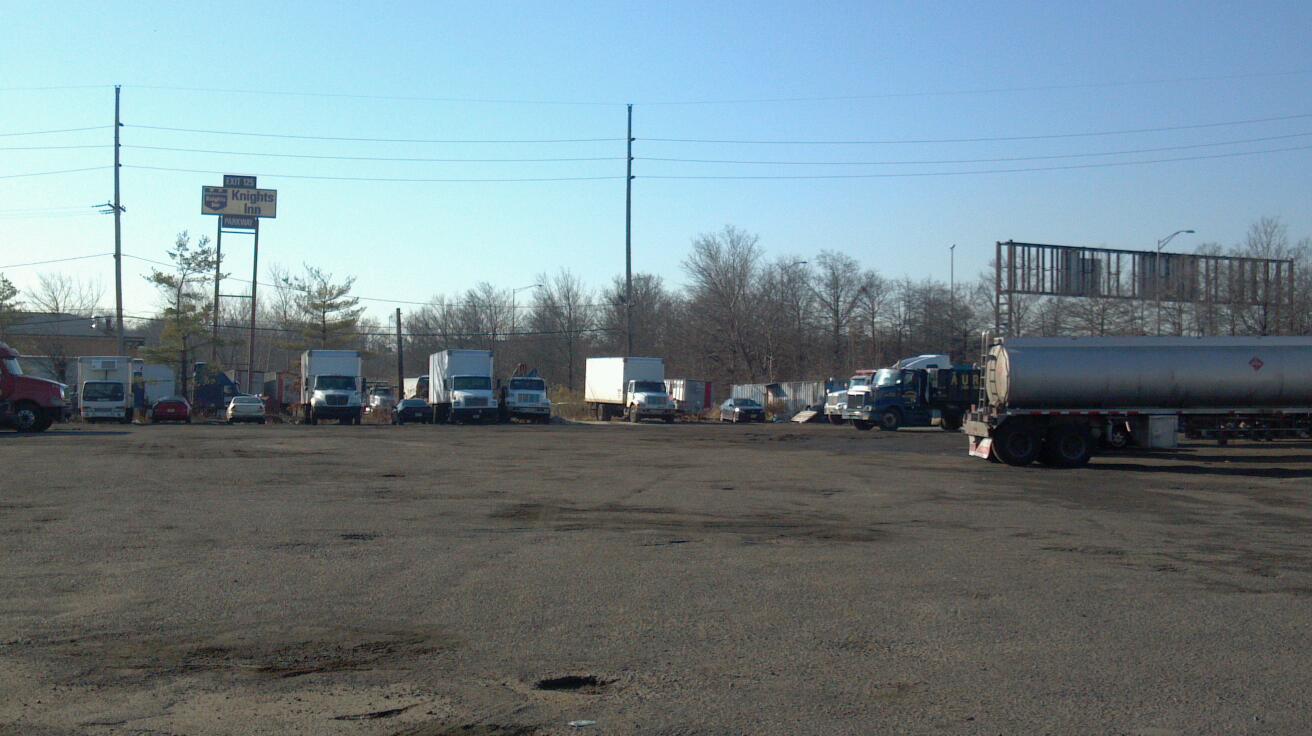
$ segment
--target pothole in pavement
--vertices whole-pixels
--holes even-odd
[[[605,680],[592,675],[567,675],[539,680],[534,685],[535,689],[549,691],[580,692],[597,692],[607,684]]]

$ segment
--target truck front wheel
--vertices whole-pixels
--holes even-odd
[[[874,424],[873,422],[857,419],[851,420],[853,426],[858,430],[863,431],[867,431],[873,428]]]
[[[24,433],[34,433],[43,431],[49,427],[52,421],[46,417],[46,412],[39,406],[31,402],[23,402],[18,404],[14,412],[13,424],[18,431]]]
[[[1040,435],[1038,429],[1025,422],[1010,421],[1005,423],[995,431],[992,445],[993,451],[1002,462],[1014,466],[1025,466],[1037,459],[1041,448]]]
[[[898,431],[902,420],[901,412],[896,408],[892,408],[881,413],[879,421],[881,431]]]
[[[629,408],[628,418],[631,423],[637,423],[641,421],[640,411],[636,405]]]
[[[829,414],[827,417],[830,424],[835,425],[842,425],[845,421],[841,415]]]

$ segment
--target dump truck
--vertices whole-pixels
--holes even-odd
[[[673,422],[677,413],[669,396],[664,381],[664,360],[657,357],[605,357],[587,359],[585,369],[585,400],[590,410],[599,421],[607,421],[615,417],[621,417],[631,422],[638,422],[644,419],[660,419],[668,423]]]
[[[1312,429],[1312,337],[1165,337],[995,338],[984,336],[981,387],[976,407],[966,415],[964,426],[972,455],[1020,467],[1038,461],[1059,468],[1085,465],[1100,447],[1174,448],[1180,432],[1203,438],[1306,436]]]
[[[307,350],[302,354],[300,380],[300,408],[304,422],[313,425],[322,420],[338,420],[340,424],[361,424],[363,411],[363,358],[357,350]]]
[[[446,350],[430,355],[429,366],[429,402],[433,409],[435,423],[495,420],[498,416],[498,405],[493,386],[493,354],[491,350]]]
[[[24,375],[19,361],[20,355],[5,343],[0,342],[0,426],[10,427],[20,432],[43,432],[54,422],[66,419],[67,399],[64,385],[54,381]]]

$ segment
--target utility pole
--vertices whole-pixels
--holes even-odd
[[[396,331],[397,373],[397,401],[406,398],[404,395],[404,350],[402,336],[402,323],[401,310],[398,306],[395,311]]]
[[[633,352],[632,285],[631,230],[632,177],[632,145],[633,141],[632,130],[632,104],[627,104],[627,111],[628,124],[627,128],[626,185],[626,225],[625,229],[626,269],[625,309],[626,319],[626,346],[625,357],[631,357]]]
[[[255,345],[256,319],[257,303],[256,299],[258,272],[258,255],[259,233],[258,219],[256,219],[256,226],[254,234],[253,263],[251,285],[251,297],[250,330],[248,350],[248,363],[247,390],[248,394],[254,394],[254,367]]]
[[[120,105],[121,85],[115,85],[114,146],[114,218],[115,240],[115,276],[117,351],[120,356],[125,355],[125,346],[123,312],[122,272],[121,222],[122,207],[121,203],[120,174],[121,167],[120,160]]]

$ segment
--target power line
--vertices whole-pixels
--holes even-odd
[[[0,151],[33,151],[56,150],[84,149],[101,148],[111,148],[112,144],[84,144],[82,145],[42,146],[28,146],[0,147]]]
[[[537,182],[589,181],[624,179],[623,175],[567,177],[484,178],[411,178],[326,176],[261,173],[262,177],[309,180],[376,182],[425,183],[492,183]],[[224,174],[219,170],[204,170],[124,164],[124,168],[185,173]]]
[[[1128,166],[1236,157],[1281,152],[1299,151],[1312,149],[1311,145],[1293,147],[1181,157],[1135,161],[1061,165],[1063,166],[990,169],[938,172],[899,172],[859,174],[807,175],[647,175],[639,178],[646,179],[689,180],[792,180],[815,179],[854,179],[953,176],[1050,171]]]
[[[1288,70],[1283,71],[1194,76],[1135,80],[1120,80],[937,90],[912,90],[875,93],[837,95],[655,100],[634,100],[633,104],[644,106],[686,106],[777,103],[803,103],[948,96],[962,96],[1164,85],[1308,75],[1312,70]],[[222,88],[170,85],[133,85],[137,88],[150,90],[249,95],[412,102],[561,106],[619,107],[627,103],[622,101],[525,98],[494,98],[406,95],[392,95],[294,90],[265,90],[245,88]],[[77,89],[82,87],[26,88],[27,89]]]
[[[623,138],[610,137],[557,139],[413,139],[366,137],[317,136],[310,135],[198,129],[145,125],[132,125],[127,127],[176,132],[286,139],[394,143],[451,144],[548,144],[610,142],[623,141]]]
[[[1312,113],[1229,121],[1169,126],[1069,133],[983,137],[927,139],[818,140],[709,139],[691,138],[638,138],[643,141],[654,142],[713,144],[809,145],[860,145],[960,143],[1041,140],[1164,132],[1244,125],[1312,118]]]
[[[106,125],[96,126],[74,128],[16,132],[0,133],[0,137],[10,137],[51,134],[88,131],[97,130],[102,130],[113,127]]]
[[[104,170],[114,168],[111,166],[97,166],[93,167],[47,171],[0,175],[0,179],[8,179],[43,176],[56,175]]]
[[[4,210],[0,210],[0,214],[21,213],[53,212],[73,210],[95,209],[101,205],[74,205],[72,206],[49,207],[35,208],[21,208]]]
[[[109,256],[114,254],[111,252],[65,258],[23,263],[5,265],[0,267],[2,269],[16,268],[80,260]]]
[[[1273,141],[1312,136],[1311,132],[1195,144],[1098,152],[1031,156],[964,159],[883,160],[879,161],[792,161],[770,160],[696,159],[655,157],[635,157],[639,160],[663,162],[754,165],[798,165],[843,166],[908,165],[983,163],[1113,156],[1183,150]]]
[[[595,157],[523,158],[502,158],[480,159],[458,158],[394,157],[356,156],[298,154],[167,147],[159,146],[128,145],[123,148],[176,152],[250,156],[304,159],[394,162],[472,163],[526,163],[549,162],[583,162],[624,160],[623,156]]]

